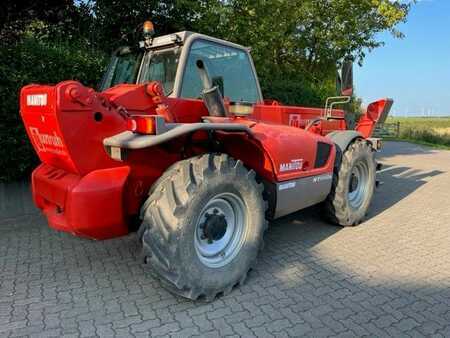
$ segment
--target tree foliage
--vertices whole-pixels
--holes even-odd
[[[120,45],[136,43],[138,30],[144,20],[152,19],[159,35],[184,30],[197,31],[251,47],[254,60],[265,97],[276,99],[288,104],[322,106],[326,97],[335,94],[335,81],[336,62],[347,56],[361,63],[367,52],[383,45],[382,41],[377,40],[377,33],[388,30],[396,37],[403,37],[396,27],[398,23],[405,21],[411,5],[399,0],[161,0],[60,0],[24,1],[4,0],[0,6],[0,181],[21,178],[34,164],[36,158],[28,143],[18,112],[18,94],[21,87],[29,83],[54,83],[68,79],[77,79],[85,84],[94,86],[100,79],[109,53]]]
[[[209,20],[213,23],[202,28],[211,28],[210,33],[215,33],[226,39],[251,47],[258,71],[264,86],[269,93],[278,86],[278,78],[290,79],[285,84],[286,88],[291,88],[301,82],[323,91],[327,86],[326,82],[335,77],[336,61],[349,57],[362,63],[367,51],[381,46],[383,42],[376,39],[377,32],[388,30],[398,37],[402,37],[401,33],[395,28],[397,24],[406,20],[410,5],[400,1],[378,0],[267,0],[260,1],[247,0],[218,1],[215,7],[209,8]]]
[[[180,0],[166,0],[162,1],[152,0],[123,0],[119,1],[111,0],[97,0],[87,2],[82,5],[88,10],[91,15],[91,31],[94,34],[93,39],[98,43],[98,47],[104,50],[110,50],[124,44],[136,43],[137,39],[140,38],[139,31],[144,21],[151,19],[157,30],[157,35],[162,35],[184,30],[194,30],[202,19],[202,15],[210,5],[211,0],[196,1]]]

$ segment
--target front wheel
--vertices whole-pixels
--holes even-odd
[[[248,171],[240,161],[236,161],[226,155],[207,154],[201,156],[181,161],[170,167],[151,189],[150,194],[141,211],[142,224],[139,232],[142,242],[145,261],[167,289],[179,295],[192,299],[203,298],[210,301],[218,295],[228,293],[236,285],[243,283],[250,268],[255,264],[257,255],[263,241],[263,233],[267,226],[265,218],[266,204],[262,197],[263,185],[256,182],[254,170]]]
[[[374,152],[370,144],[366,140],[358,139],[352,143],[342,155],[342,160],[339,166],[335,168],[334,172],[332,189],[324,205],[326,218],[337,224],[344,226],[354,226],[359,224],[365,217],[373,196],[376,180],[376,165],[374,156]]]

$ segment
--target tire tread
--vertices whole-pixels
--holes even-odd
[[[177,248],[182,214],[181,210],[186,208],[194,187],[204,183],[205,178],[211,175],[222,175],[232,169],[238,175],[243,175],[255,184],[258,192],[262,192],[264,188],[262,183],[257,183],[255,179],[256,173],[252,170],[247,170],[240,160],[235,160],[225,154],[207,154],[200,156],[180,161],[171,166],[150,189],[149,196],[142,208],[141,213],[142,224],[138,232],[140,241],[142,241],[142,254],[144,258],[144,262],[151,265],[152,274],[158,278],[167,289],[173,293],[195,300],[201,298],[209,301],[215,299],[217,295],[229,293],[234,285],[243,285],[249,271],[245,271],[244,275],[232,285],[228,285],[222,290],[205,290],[197,286],[187,285],[188,281],[183,279],[177,259]],[[249,270],[253,268],[256,263],[256,255],[252,259],[252,263]],[[264,217],[264,232],[268,227],[268,222]],[[263,239],[260,240],[259,250],[263,249]],[[268,203],[264,201],[265,213]]]
[[[358,225],[361,221],[360,219],[352,220],[347,205],[346,183],[344,179],[340,179],[352,169],[351,165],[353,157],[362,152],[373,152],[372,148],[366,140],[361,139],[357,139],[342,153],[342,160],[339,167],[335,167],[333,173],[332,188],[330,193],[324,203],[324,207],[325,217],[331,222],[345,227]]]

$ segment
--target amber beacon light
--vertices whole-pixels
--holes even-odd
[[[153,36],[154,34],[154,26],[152,22],[150,21],[145,21],[143,25],[143,31],[144,35],[149,36]]]

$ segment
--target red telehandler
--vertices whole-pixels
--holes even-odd
[[[136,48],[122,47],[115,52],[97,92],[75,81],[65,81],[53,86],[33,84],[21,88],[20,112],[29,137],[42,163],[32,173],[32,192],[35,203],[45,214],[52,228],[92,239],[105,239],[126,235],[138,224],[138,235],[145,261],[166,288],[187,298],[212,300],[244,282],[248,272],[256,262],[268,221],[320,203],[328,220],[342,226],[356,226],[362,221],[370,205],[376,183],[375,153],[380,146],[379,140],[370,138],[376,122],[386,118],[393,101],[386,98],[370,104],[352,131],[348,129],[344,111],[335,109],[336,104],[348,102],[351,94],[352,66],[342,67],[342,96],[328,99],[325,109],[284,106],[275,101],[263,99],[249,49],[233,43],[187,31],[154,38],[152,23],[145,22],[143,32],[144,38]]]

